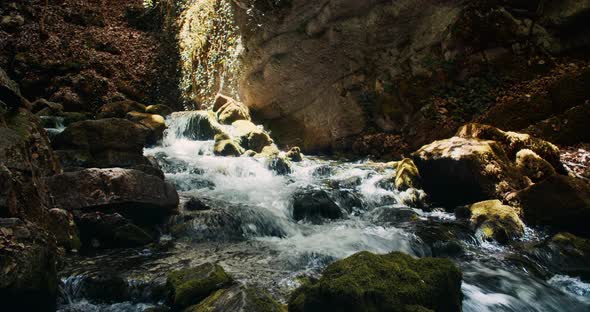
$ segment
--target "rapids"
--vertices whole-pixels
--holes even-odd
[[[463,269],[464,311],[590,311],[590,286],[577,278],[554,274],[549,268],[542,268],[543,274],[539,274],[514,259],[522,252],[516,247],[506,247],[483,241],[467,226],[442,210],[424,205],[426,196],[422,190],[394,191],[388,179],[395,173],[387,165],[366,161],[349,161],[316,157],[304,157],[304,161],[292,164],[292,174],[279,175],[270,169],[266,160],[247,157],[219,157],[213,155],[213,141],[198,140],[200,134],[194,134],[194,116],[190,113],[180,113],[167,118],[168,129],[161,145],[145,149],[144,154],[157,158],[168,180],[175,183],[183,202],[195,197],[208,206],[209,212],[194,212],[182,211],[183,215],[172,217],[165,232],[172,230],[174,237],[164,234],[158,248],[106,251],[91,255],[74,255],[62,273],[60,311],[140,311],[163,303],[161,289],[168,271],[189,264],[218,262],[238,280],[263,287],[284,301],[303,275],[317,275],[330,262],[363,250],[379,253],[401,251],[417,256],[448,256]],[[296,193],[312,189],[325,190],[346,214],[344,219],[315,224],[295,221],[292,216],[293,198]],[[93,300],[86,277],[100,275],[106,271],[113,272],[124,280],[130,291],[116,302],[102,303]],[[543,232],[527,228],[527,235],[521,243],[525,245],[543,239]],[[451,237],[445,241],[440,235]],[[193,214],[194,219],[184,217]]]

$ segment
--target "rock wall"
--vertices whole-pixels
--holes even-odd
[[[464,1],[402,0],[396,1],[370,0],[301,0],[281,1],[235,0],[234,5],[236,22],[240,28],[244,46],[242,74],[240,84],[241,99],[249,106],[257,117],[266,121],[281,144],[300,145],[306,151],[318,151],[351,147],[351,138],[363,133],[380,132],[400,134],[406,137],[418,136],[419,144],[454,133],[456,126],[451,124],[447,129],[428,119],[427,99],[436,88],[450,86],[457,80],[463,80],[494,64],[505,70],[518,66],[522,61],[519,57],[526,54],[558,55],[571,50],[580,51],[589,45],[583,30],[589,27],[583,21],[589,12],[588,1],[565,1],[546,3],[542,1]],[[471,105],[475,100],[470,100],[465,106]],[[420,137],[427,131],[429,137]]]

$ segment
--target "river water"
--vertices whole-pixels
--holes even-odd
[[[394,191],[390,181],[395,172],[389,165],[364,161],[348,161],[306,156],[301,163],[292,163],[291,174],[280,175],[270,169],[267,160],[247,157],[219,157],[213,155],[213,140],[195,140],[194,113],[174,113],[167,121],[168,127],[162,145],[145,150],[145,155],[157,158],[168,179],[175,184],[183,202],[195,197],[210,209],[185,212],[171,219],[158,248],[105,251],[94,255],[72,256],[62,273],[60,311],[140,311],[163,304],[161,293],[166,273],[176,268],[208,262],[219,262],[229,273],[242,282],[266,288],[280,300],[286,300],[290,291],[297,287],[301,276],[316,275],[330,262],[364,250],[380,253],[402,251],[417,256],[443,256],[452,258],[463,270],[463,311],[590,311],[590,286],[577,278],[560,275],[542,266],[542,275],[517,260],[522,252],[518,245],[530,245],[544,238],[544,233],[528,228],[524,239],[508,247],[482,241],[464,221],[456,220],[454,215],[426,204],[427,194],[420,190]],[[337,203],[345,215],[343,219],[312,223],[294,220],[292,214],[294,194],[323,190]],[[84,281],[89,276],[104,275],[106,270],[124,280],[128,290],[124,296],[102,303],[89,297]]]

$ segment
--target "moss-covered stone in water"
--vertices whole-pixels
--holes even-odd
[[[227,289],[222,289],[217,291],[205,299],[199,304],[188,308],[183,312],[270,312],[281,312],[286,311],[286,307],[277,302],[265,291],[261,289],[237,285]]]
[[[222,267],[215,264],[207,263],[196,267],[179,270],[169,274],[167,278],[167,286],[171,293],[170,301],[173,306],[180,309],[199,303],[213,292],[231,284],[233,280],[226,273]]]
[[[418,169],[412,159],[406,158],[401,161],[397,167],[397,169],[394,182],[396,189],[403,191],[412,188],[420,188],[420,175]]]
[[[511,239],[524,236],[524,224],[519,217],[517,213],[517,209],[510,206],[504,205],[498,200],[489,200],[476,203],[469,207],[469,211],[471,216],[471,220],[482,236],[483,239],[490,240],[495,240],[501,243],[508,243]]]
[[[429,258],[415,259],[408,255],[397,252],[385,255],[377,255],[367,252],[360,252],[348,258],[338,261],[327,267],[322,276],[317,282],[304,285],[294,292],[289,301],[289,312],[334,311],[390,311],[394,312],[417,311],[460,311],[462,299],[461,286],[462,273],[450,260]]]

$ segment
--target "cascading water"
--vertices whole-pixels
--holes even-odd
[[[330,262],[363,250],[379,253],[401,251],[417,256],[450,256],[463,270],[464,311],[565,311],[588,311],[590,307],[590,285],[572,277],[552,274],[544,280],[523,266],[511,260],[520,253],[512,248],[481,241],[476,234],[452,215],[435,209],[418,209],[410,206],[422,205],[425,195],[422,191],[413,189],[403,192],[393,190],[390,180],[395,171],[386,165],[367,161],[353,162],[307,157],[301,163],[293,163],[291,174],[280,175],[270,169],[265,158],[213,156],[214,141],[201,139],[206,135],[193,131],[201,120],[196,112],[175,113],[167,121],[168,127],[162,145],[145,150],[145,155],[156,157],[166,174],[166,178],[174,183],[185,202],[195,198],[207,208],[186,211],[171,220],[171,231],[178,241],[174,247],[157,250],[123,250],[76,261],[64,271],[62,311],[140,311],[163,300],[157,295],[167,271],[190,263],[219,262],[238,280],[261,286],[283,299],[298,285],[297,277],[302,274],[317,274]],[[142,289],[114,304],[94,303],[79,288],[80,278],[107,267],[116,271],[134,289]],[[293,202],[297,194],[322,190],[342,209],[343,218],[318,222],[295,221],[293,217]],[[544,234],[528,229],[524,243],[539,240]],[[450,242],[444,242],[438,236],[450,234],[455,238]]]

